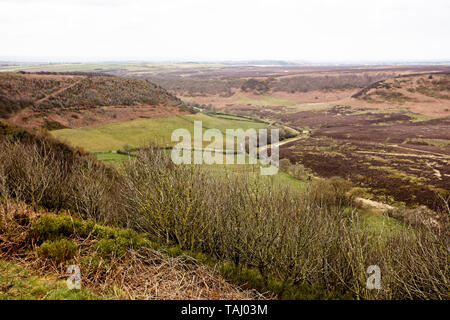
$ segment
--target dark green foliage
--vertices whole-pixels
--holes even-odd
[[[296,284],[291,281],[282,281],[271,276],[263,275],[256,269],[252,269],[244,267],[237,267],[231,263],[225,263],[219,267],[221,274],[226,278],[238,283],[242,283],[245,288],[255,289],[261,292],[271,292],[276,294],[279,299],[296,300],[342,300],[355,299],[351,294],[343,294],[339,292],[327,290],[323,288],[305,283],[298,283]]]
[[[76,237],[85,238],[94,231],[95,224],[92,220],[84,221],[65,215],[42,215],[31,224],[29,235],[32,240],[38,244],[48,240],[56,240],[67,237]]]
[[[270,85],[269,87],[268,81],[263,81],[257,80],[252,78],[252,79],[247,80],[242,84],[241,89],[242,91],[247,92],[253,92],[256,94],[262,94],[267,93],[270,89]]]
[[[92,220],[82,220],[66,215],[43,215],[34,221],[30,227],[29,236],[30,240],[36,243],[58,242],[67,239],[77,238],[82,239],[88,239],[98,240],[95,244],[95,248],[99,255],[104,258],[115,257],[119,257],[126,253],[127,249],[138,249],[144,247],[150,248],[155,246],[152,242],[148,240],[146,236],[130,229],[111,228],[97,224]]]
[[[58,264],[69,260],[73,258],[76,253],[78,248],[76,244],[72,240],[64,239],[56,240],[53,241],[49,240],[44,242],[38,249],[38,255],[51,260]]]
[[[48,120],[46,118],[43,128],[44,128],[50,131],[53,130],[58,130],[67,128],[67,127],[56,121]]]
[[[79,238],[83,239],[88,238],[100,240],[104,240],[103,244],[108,245],[108,241],[114,242],[121,247],[136,248],[144,246],[150,246],[150,242],[144,235],[140,234],[133,230],[107,227],[97,224],[92,220],[83,220],[66,215],[42,215],[31,224],[29,235],[30,240],[38,244],[48,240],[56,240],[64,238]]]
[[[138,249],[144,247],[151,247],[151,243],[141,235],[137,234],[137,233],[130,230],[122,230],[114,234],[113,238],[103,238],[98,241],[95,246],[98,253],[103,257],[119,257],[125,254],[128,249]]]

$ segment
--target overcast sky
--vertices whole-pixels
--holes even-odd
[[[361,61],[450,60],[450,0],[310,0],[306,1],[294,0],[140,0],[0,0],[0,58],[42,58],[56,60],[193,60],[284,59],[317,62]]]

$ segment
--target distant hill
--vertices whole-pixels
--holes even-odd
[[[35,127],[47,127],[51,129],[66,127],[79,127],[108,122],[128,120],[141,117],[169,116],[187,111],[182,108],[182,102],[176,97],[160,87],[148,81],[107,76],[96,74],[70,73],[22,73],[0,73],[0,117],[24,126]]]
[[[361,102],[377,105],[387,104],[394,105],[399,105],[409,107],[416,111],[422,111],[425,113],[431,109],[436,114],[448,115],[448,110],[450,103],[450,73],[444,72],[439,73],[410,74],[376,82],[354,94],[352,98],[358,99]],[[423,110],[418,109],[419,106]]]

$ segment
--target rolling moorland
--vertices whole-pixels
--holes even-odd
[[[441,204],[436,198],[436,192],[448,193],[450,183],[449,142],[450,102],[449,98],[450,86],[449,68],[445,66],[343,67],[290,68],[278,67],[243,68],[246,72],[232,72],[233,68],[228,68],[224,71],[196,73],[185,75],[179,82],[171,81],[171,90],[185,101],[209,111],[225,112],[231,114],[251,117],[288,126],[302,133],[304,137],[281,146],[281,156],[293,163],[299,162],[318,176],[325,177],[339,176],[352,181],[360,190],[362,196],[389,204],[416,207],[421,204],[434,209]],[[228,88],[217,87],[213,90],[195,88],[196,80],[205,78],[214,81],[236,83]],[[156,74],[148,77],[158,80]],[[170,74],[165,78],[172,79]]]
[[[0,73],[0,117],[27,127],[44,127],[48,129],[55,129],[91,126],[96,124],[120,121],[142,117],[161,117],[186,113],[181,107],[181,101],[161,88],[147,81],[142,81],[103,76],[95,76],[91,74],[74,73],[70,74],[53,74],[43,73],[37,74],[15,73]]]
[[[101,299],[105,298],[158,299],[195,298],[262,299],[266,298],[329,299],[448,299],[448,269],[447,264],[449,165],[449,81],[445,66],[357,67],[235,66],[186,64],[182,65],[79,65],[19,66],[24,70],[42,73],[0,73],[1,150],[0,187],[2,206],[0,257],[0,297]],[[205,128],[283,128],[286,132],[280,145],[280,172],[272,177],[260,178],[255,172],[255,166],[175,166],[168,156],[171,130],[182,127],[190,129],[194,120],[202,120]],[[67,291],[59,279],[64,277],[64,267],[75,262],[80,266],[86,282],[82,291]],[[365,288],[365,267],[372,264],[381,265],[385,287],[376,293]],[[14,277],[18,267],[24,273],[23,277]],[[7,71],[19,71],[8,65]]]

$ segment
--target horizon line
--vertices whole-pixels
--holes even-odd
[[[397,65],[426,64],[450,64],[450,59],[397,59],[363,60],[365,59],[357,60],[353,59],[349,60],[320,60],[269,58],[243,59],[226,58],[222,59],[203,59],[175,58],[171,59],[147,58],[85,58],[63,57],[22,57],[0,56],[0,63],[35,64],[87,64],[102,63],[106,64],[121,63],[148,63],[153,64],[170,63],[215,64],[256,64],[261,63],[261,65],[275,65],[282,64],[294,66],[321,65],[389,65],[393,64]]]

